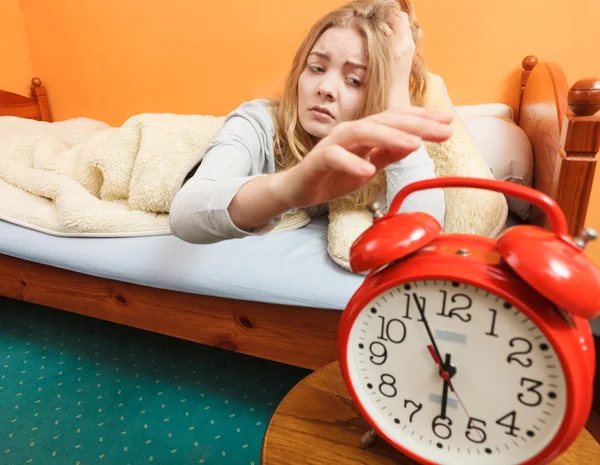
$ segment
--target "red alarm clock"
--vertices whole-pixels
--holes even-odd
[[[600,272],[582,252],[586,242],[596,236],[590,229],[580,238],[570,238],[563,212],[551,198],[536,190],[503,181],[465,178],[442,178],[413,183],[399,193],[385,216],[374,208],[374,224],[353,243],[349,261],[354,272],[369,272],[363,283],[350,300],[342,316],[338,337],[340,366],[349,392],[374,433],[420,464],[469,465],[547,464],[565,451],[572,444],[584,426],[591,409],[595,363],[593,339],[588,320],[600,315]],[[471,188],[488,189],[524,199],[541,208],[549,218],[550,230],[524,224],[507,229],[498,239],[464,234],[441,234],[441,224],[425,213],[397,213],[404,199],[413,192],[433,188]]]

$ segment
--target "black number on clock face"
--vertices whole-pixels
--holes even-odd
[[[516,347],[520,350],[518,350],[509,354],[507,358],[508,363],[517,363],[524,367],[530,367],[533,363],[531,358],[521,356],[527,355],[531,353],[533,347],[532,343],[528,340],[524,338],[520,337],[512,338],[509,343],[510,347]]]
[[[391,319],[386,322],[386,317],[380,316],[378,317],[381,321],[381,327],[380,336],[377,338],[384,341],[390,341],[395,344],[399,344],[403,342],[406,336],[406,328],[405,323],[398,319]]]
[[[503,426],[507,429],[506,434],[511,436],[518,437],[515,433],[516,431],[520,431],[520,428],[516,427],[516,415],[517,415],[516,411],[512,411],[495,421],[497,425]]]
[[[497,310],[496,310],[492,308],[487,309],[492,313],[491,327],[489,331],[485,333],[486,335],[494,337],[500,337],[495,332],[495,328],[497,316]]]
[[[422,409],[423,405],[422,403],[417,403],[413,401],[409,400],[405,400],[404,403],[404,407],[407,408],[408,404],[412,404],[412,406],[416,409],[410,414],[409,418],[409,422],[412,423],[414,415],[420,411]]]
[[[452,424],[452,420],[448,417],[442,417],[440,414],[433,419],[432,426],[433,433],[440,439],[447,440],[452,436],[452,430],[451,428]]]
[[[371,354],[370,361],[376,365],[382,365],[386,362],[387,358],[387,350],[384,344],[378,341],[375,341],[370,344],[369,349]]]
[[[427,452],[424,458],[432,462],[446,463],[448,455],[457,458],[452,462],[468,465],[489,465],[503,462],[499,457],[507,457],[506,463],[523,463],[533,456],[533,450],[550,442],[565,411],[565,385],[563,372],[554,350],[543,333],[518,308],[487,291],[457,282],[428,280],[416,282],[392,288],[371,302],[353,325],[350,344],[354,352],[350,367],[355,384],[364,386],[362,401],[367,411],[377,410],[379,422],[389,422],[386,431],[410,449],[411,441],[420,443]]]
[[[393,375],[387,374],[381,374],[381,383],[379,386],[379,390],[381,394],[389,398],[397,396],[397,390],[395,385],[396,381]]]
[[[521,386],[525,387],[529,386],[527,389],[527,393],[519,393],[517,397],[520,402],[524,405],[531,407],[535,407],[539,406],[542,402],[543,398],[541,393],[537,389],[543,385],[543,382],[538,381],[531,379],[523,377],[521,380]]]
[[[443,300],[440,313],[438,315],[449,318],[455,317],[464,322],[468,322],[471,321],[471,313],[467,312],[463,313],[459,313],[459,312],[471,309],[472,305],[472,300],[470,296],[461,293],[453,294],[450,299],[452,304],[459,304],[459,306],[455,306],[449,309],[447,309],[448,292],[444,290],[439,290],[443,295]]]
[[[486,421],[480,420],[473,418],[469,418],[467,426],[467,430],[464,435],[472,442],[477,444],[481,444],[485,442],[487,438],[487,436],[483,428],[487,427],[486,426]]]
[[[418,321],[422,321],[421,313],[424,309],[426,305],[426,301],[425,297],[419,295],[415,292],[411,293],[404,294],[405,302],[405,313],[403,316],[404,319],[412,320],[410,314],[414,312],[416,306],[416,312],[418,316]]]

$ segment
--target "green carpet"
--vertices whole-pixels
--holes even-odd
[[[81,465],[94,464],[157,464],[258,465],[263,436],[271,416],[280,401],[309,371],[48,308],[0,297],[0,465],[41,464]]]

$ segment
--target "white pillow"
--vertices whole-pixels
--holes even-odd
[[[510,105],[499,103],[485,103],[487,104],[463,105],[456,105],[455,108],[457,113],[463,118],[474,116],[495,116],[508,119],[509,120],[514,120],[514,115],[512,107]]]
[[[464,117],[464,121],[470,132],[475,142],[491,169],[496,179],[512,182],[531,187],[533,174],[533,153],[531,144],[525,132],[512,121],[501,117],[481,115]],[[508,205],[510,210],[515,213],[524,221],[528,218],[530,204],[526,201],[507,196]]]

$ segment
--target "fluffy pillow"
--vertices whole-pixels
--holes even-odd
[[[452,123],[453,131],[451,138],[441,143],[426,142],[425,145],[435,165],[437,177],[471,177],[489,179],[494,178],[490,168],[482,154],[476,145],[468,129],[452,104],[445,85],[440,76],[429,73],[429,83],[425,106],[441,110],[454,112],[455,117]],[[477,189],[449,188],[445,190],[446,211],[444,233],[462,233],[495,237],[503,230],[508,214],[508,207],[506,199],[502,194],[491,191]]]
[[[493,173],[496,179],[512,182],[530,187],[532,186],[533,169],[533,150],[529,139],[524,131],[512,121],[494,116],[471,116],[465,118],[465,124],[470,131],[475,142]],[[508,205],[510,210],[518,215],[524,221],[528,219],[530,204],[524,200],[508,197]]]
[[[430,73],[428,91],[425,106],[446,111],[453,111],[456,116],[452,124],[454,132],[450,139],[441,143],[424,143],[434,163],[438,177],[462,176],[493,179],[493,175],[484,158],[472,139],[468,130],[452,105],[442,79],[438,76]],[[462,233],[495,237],[503,230],[507,218],[508,210],[506,199],[503,195],[495,192],[475,189],[450,189],[444,189],[446,206],[444,233]],[[331,258],[342,267],[349,269],[349,249],[358,236],[372,224],[372,218],[369,212],[343,209],[331,205],[329,213],[328,252]]]

